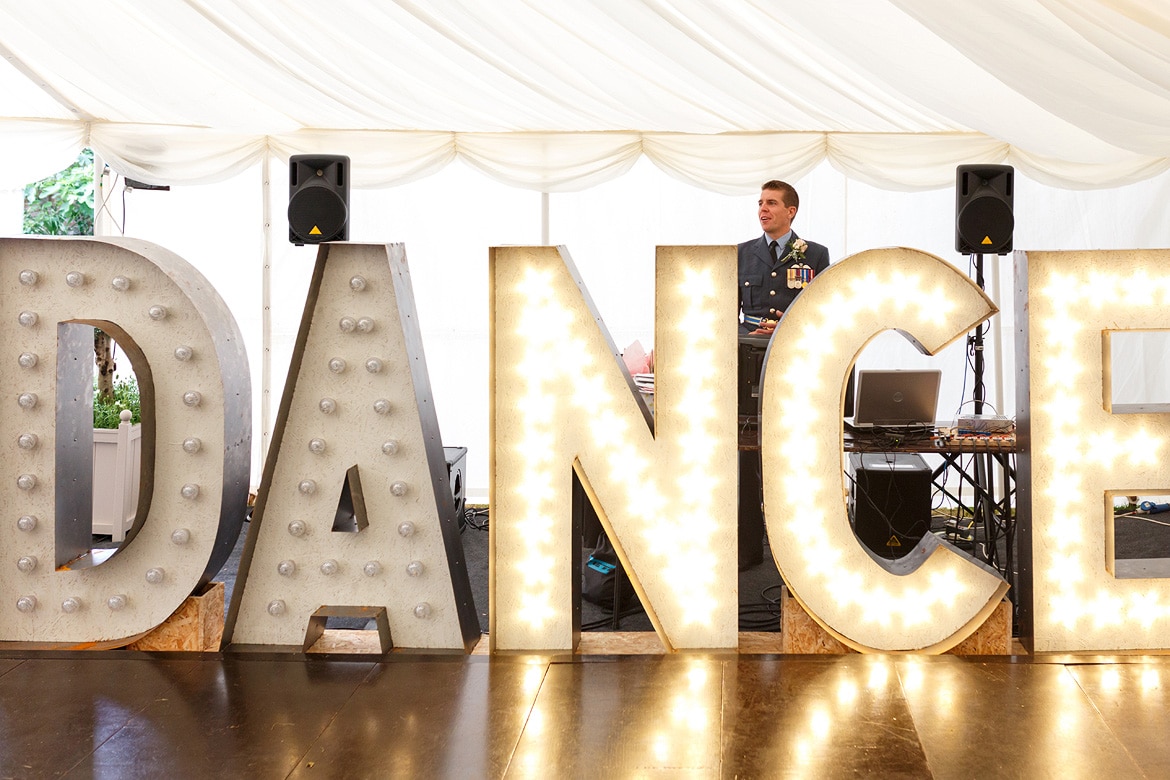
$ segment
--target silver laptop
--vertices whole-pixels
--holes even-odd
[[[875,369],[856,371],[855,415],[845,421],[856,428],[877,427],[902,427],[928,425],[934,424],[941,381],[941,369]]]

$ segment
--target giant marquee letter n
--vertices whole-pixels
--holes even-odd
[[[491,250],[492,396],[491,640],[493,650],[570,650],[576,645],[580,615],[572,601],[574,572],[571,509],[572,472],[577,472],[666,650],[735,648],[738,628],[735,527],[736,467],[735,359],[737,334],[734,247],[659,247],[656,261],[655,420],[640,402],[633,384],[564,247],[523,247]]]
[[[6,552],[0,571],[0,640],[36,643],[91,643],[107,646],[123,644],[163,622],[195,588],[217,572],[232,552],[245,516],[249,477],[251,400],[248,367],[241,335],[226,305],[199,272],[174,254],[139,239],[0,239],[0,336],[10,368],[0,373],[0,440],[7,471],[0,483],[0,549]],[[93,326],[108,332],[132,359],[143,400],[142,481],[135,523],[118,552],[101,565],[83,565],[91,542],[90,453],[83,452],[87,432],[92,443]]]
[[[782,575],[794,596],[827,631],[856,650],[944,652],[972,633],[997,606],[1008,586],[996,572],[928,534],[912,554],[915,565],[909,572],[894,572],[878,564],[858,543],[850,527],[843,500],[842,438],[843,380],[864,345],[883,330],[898,330],[924,353],[933,354],[997,311],[980,288],[949,263],[915,249],[891,248],[860,252],[829,267],[791,306],[776,329],[765,361],[761,418],[765,513],[771,548]],[[783,364],[770,367],[774,355],[782,356]]]
[[[1170,648],[1170,579],[1117,579],[1115,575],[1113,496],[1118,495],[1162,495],[1170,493],[1170,414],[1148,407],[1128,414],[1113,406],[1110,375],[1112,333],[1121,330],[1170,330],[1170,250],[1016,252],[1017,408],[1024,450],[1020,457],[1018,509],[1022,600],[1021,641],[1034,652],[1064,652]]]
[[[420,329],[403,245],[324,244],[320,247],[225,630],[225,643],[309,648],[324,630],[329,617],[367,616],[376,623],[382,652],[392,647],[470,650],[480,637],[424,355]]]

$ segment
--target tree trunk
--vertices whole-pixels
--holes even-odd
[[[94,328],[94,345],[95,361],[97,368],[97,390],[99,398],[111,404],[114,399],[114,377],[116,366],[113,356],[113,341],[110,336],[100,329]]]

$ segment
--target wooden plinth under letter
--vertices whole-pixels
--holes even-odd
[[[206,585],[197,593],[187,598],[166,621],[128,646],[132,650],[167,651],[218,651],[222,640],[224,624],[225,587],[223,582],[213,582]]]
[[[787,654],[844,654],[856,652],[830,634],[807,613],[800,603],[790,596],[786,587],[781,590],[781,652]],[[957,655],[1010,655],[1012,651],[1012,603],[1005,597],[983,624],[969,637],[946,653]]]

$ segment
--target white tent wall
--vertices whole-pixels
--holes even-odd
[[[351,241],[405,243],[434,397],[445,444],[468,447],[467,491],[473,501],[486,498],[488,481],[487,249],[496,245],[541,243],[541,194],[497,183],[457,161],[433,176],[395,188],[351,191]],[[266,346],[263,316],[264,256],[262,167],[257,165],[223,183],[172,187],[171,192],[133,191],[126,194],[125,234],[157,242],[198,266],[229,304],[244,333],[253,380],[253,485],[259,481],[261,459],[279,402],[317,248],[289,245],[283,214],[288,202],[285,161],[270,162],[272,229],[270,291],[272,329]],[[757,234],[756,195],[725,196],[683,184],[643,158],[624,176],[580,192],[552,194],[549,198],[550,243],[567,245],[619,349],[638,339],[648,348],[653,345],[653,265],[656,246],[674,244],[733,244]],[[968,271],[968,258],[954,253],[954,192],[948,189],[914,193],[891,192],[850,180],[825,163],[795,183],[803,200],[794,228],[804,236],[828,245],[834,260],[870,248],[899,244],[929,251]],[[1017,174],[1015,247],[1023,249],[1147,248],[1170,246],[1170,225],[1160,216],[1170,192],[1170,175],[1111,190],[1072,191],[1043,186]],[[1002,307],[987,337],[987,401],[1010,417],[1014,412],[1011,258],[985,257],[987,287]],[[972,393],[964,343],[957,343],[935,358],[922,357],[901,337],[891,333],[878,337],[859,358],[860,367],[938,366],[945,370],[939,416],[949,418]],[[1162,333],[1133,338],[1117,360],[1117,398],[1127,402],[1170,401],[1170,383],[1164,370],[1170,347]],[[19,226],[19,215],[11,205],[0,218]],[[264,349],[270,350],[271,369],[265,382]],[[266,393],[269,399],[267,421],[261,413]],[[112,209],[120,215],[120,194]]]

